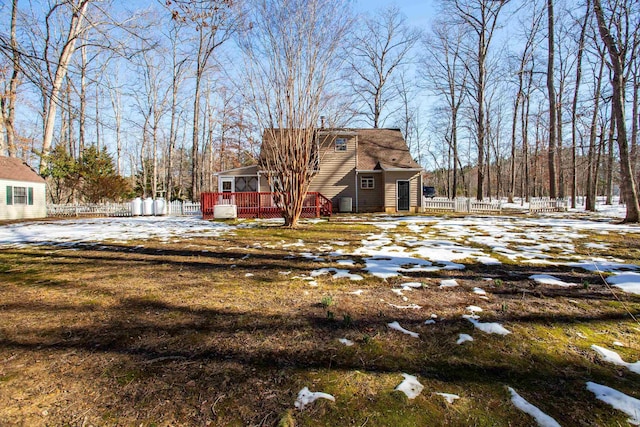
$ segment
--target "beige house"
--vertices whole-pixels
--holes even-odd
[[[316,131],[319,157],[317,170],[310,184],[309,192],[318,192],[332,201],[334,211],[349,212],[418,212],[422,210],[422,168],[411,156],[407,145],[399,129],[320,129]],[[256,165],[219,172],[218,176],[218,192],[272,192],[265,174],[259,165]]]
[[[39,218],[46,217],[46,185],[45,180],[20,159],[0,156],[0,220],[35,218]]]

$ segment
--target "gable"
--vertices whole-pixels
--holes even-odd
[[[20,159],[8,157],[0,156],[0,179],[16,181],[40,183],[45,183],[45,180]]]

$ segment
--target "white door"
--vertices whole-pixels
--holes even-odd
[[[221,192],[226,193],[235,192],[235,181],[234,177],[222,177],[221,180]]]
[[[235,177],[221,177],[220,183],[221,185],[221,191],[223,194],[221,198],[220,204],[234,204],[233,197],[230,195],[232,194],[226,195],[224,193],[235,193]]]

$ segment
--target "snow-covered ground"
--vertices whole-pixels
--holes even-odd
[[[9,245],[13,246],[24,245],[55,245],[72,246],[79,243],[123,243],[136,240],[157,239],[163,241],[177,241],[194,237],[216,237],[232,228],[222,223],[205,221],[195,217],[133,217],[131,218],[104,218],[76,219],[46,222],[33,222],[17,223],[0,226],[0,247]]]
[[[501,257],[515,262],[539,267],[539,273],[532,275],[530,279],[547,284],[561,286],[571,285],[545,273],[545,265],[564,266],[613,274],[608,279],[608,283],[626,292],[640,294],[640,263],[630,264],[606,255],[607,245],[595,241],[598,235],[640,233],[640,226],[621,224],[613,220],[625,211],[618,205],[613,205],[598,213],[598,219],[578,218],[574,215],[553,214],[540,217],[515,217],[470,215],[465,217],[395,216],[367,217],[366,222],[376,227],[379,231],[363,236],[361,247],[350,253],[345,253],[337,241],[318,247],[311,242],[280,243],[281,248],[302,250],[305,257],[320,262],[336,259],[345,269],[326,268],[315,271],[312,275],[331,274],[336,278],[346,277],[358,281],[364,272],[383,279],[401,276],[410,273],[465,269],[465,264],[499,265]],[[237,227],[250,227],[252,222],[248,221],[235,225],[206,221],[192,217],[138,217],[125,218],[74,219],[62,221],[18,223],[0,226],[0,246],[31,245],[53,245],[72,246],[78,244],[118,243],[151,239],[173,242],[195,237],[216,237],[232,231]],[[361,257],[366,266],[361,270],[355,271],[353,256]],[[577,254],[577,244],[583,244],[582,251],[595,254],[587,256]],[[454,286],[455,282],[443,281],[442,287]],[[606,213],[611,220],[602,220]]]

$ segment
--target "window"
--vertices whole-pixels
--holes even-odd
[[[33,187],[20,187],[6,186],[6,205],[33,205]]]
[[[222,192],[233,192],[233,181],[228,180],[224,180],[223,182],[222,180]]]
[[[336,138],[335,141],[335,151],[347,151],[347,142],[346,138]]]
[[[361,178],[361,189],[374,189],[375,187],[374,180],[373,176],[364,176],[362,177]]]
[[[258,191],[258,181],[257,177],[249,177],[247,183],[247,191],[254,192]]]

